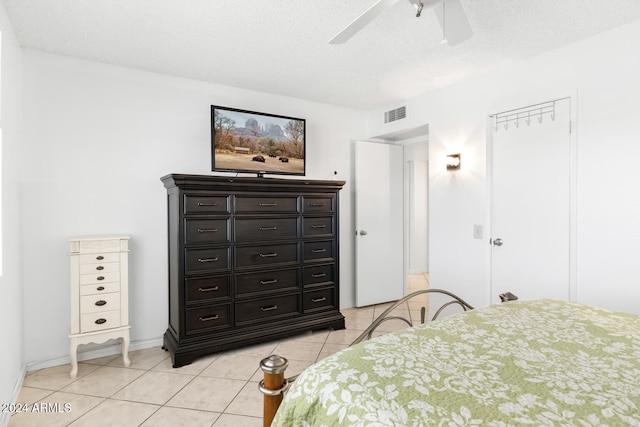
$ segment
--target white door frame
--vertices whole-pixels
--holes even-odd
[[[506,111],[528,105],[533,105],[556,99],[570,98],[570,124],[571,128],[570,137],[570,213],[569,236],[570,243],[569,256],[569,300],[575,303],[578,299],[577,281],[577,152],[578,125],[577,110],[578,95],[577,89],[563,94],[552,94],[528,102],[520,100],[492,108],[486,115],[486,163],[487,195],[486,202],[489,233],[489,237],[494,237],[491,229],[492,219],[491,204],[493,184],[492,180],[493,136],[493,120],[490,115],[500,111]],[[495,296],[491,296],[492,281],[491,274],[492,268],[491,247],[488,247],[489,255],[487,259],[487,274],[485,299],[489,305]],[[489,239],[486,244],[491,244]]]

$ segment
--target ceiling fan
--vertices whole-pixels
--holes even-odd
[[[416,8],[416,17],[420,17],[422,12],[432,8],[443,32],[443,42],[446,42],[450,45],[456,45],[470,38],[473,34],[465,13],[459,0],[406,0]],[[348,40],[372,21],[396,3],[399,0],[379,0],[330,40],[329,44],[341,44]]]

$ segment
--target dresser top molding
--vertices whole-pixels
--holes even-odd
[[[299,192],[302,187],[314,191],[331,191],[340,190],[344,185],[346,181],[334,180],[286,179],[282,178],[239,177],[204,175],[174,174],[170,174],[160,178],[166,188],[169,189],[177,187],[189,189],[189,187],[200,188],[222,189],[227,188],[228,184],[233,184],[235,189],[268,191],[270,189],[281,191],[291,190]]]

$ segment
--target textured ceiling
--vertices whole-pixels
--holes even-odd
[[[392,104],[509,62],[532,56],[609,29],[640,19],[640,0],[461,0],[474,33],[472,39],[453,47],[441,44],[442,34],[432,11],[426,12],[418,19],[409,1],[400,0],[345,44],[329,45],[328,40],[378,0],[2,0],[22,47],[134,68],[360,109],[371,109]]]

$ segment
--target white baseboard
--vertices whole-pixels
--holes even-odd
[[[78,351],[78,361],[90,360],[92,359],[121,354],[121,349],[120,340],[110,340],[102,344],[90,344],[81,347]],[[30,371],[68,364],[70,364],[70,356],[60,357],[60,358],[37,361],[31,361],[26,363],[26,371]],[[163,345],[163,337],[153,339],[132,341],[129,346],[129,351],[134,351]]]

